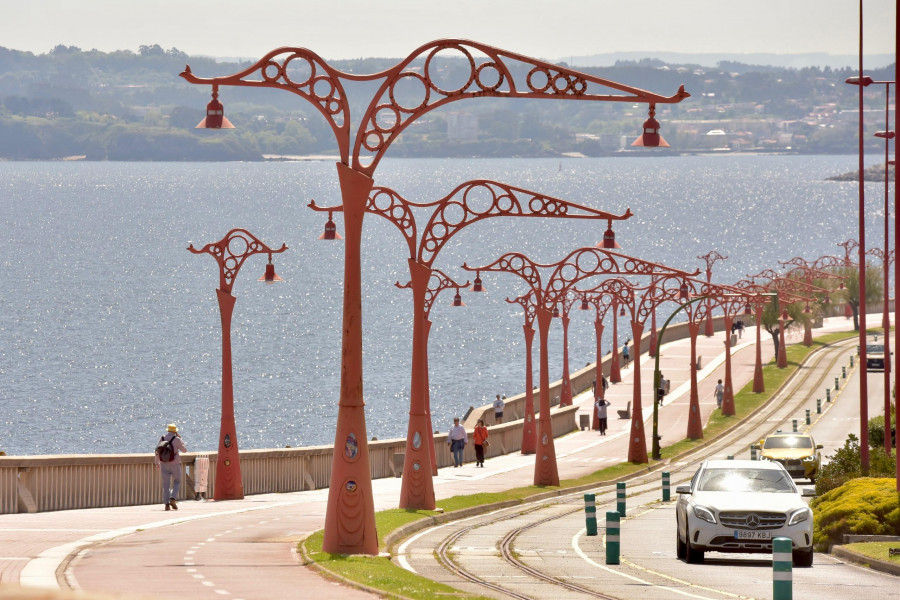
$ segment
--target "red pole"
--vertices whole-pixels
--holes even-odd
[[[687,438],[694,440],[703,438],[703,428],[699,405],[697,370],[696,342],[700,329],[700,324],[690,320],[688,326],[690,337],[690,346],[691,364],[689,368],[690,374],[690,404],[687,431]]]
[[[895,354],[894,373],[900,373],[900,313],[898,313],[898,305],[900,305],[900,297],[898,297],[898,285],[900,285],[900,258],[896,250],[900,245],[895,238],[895,248],[894,271],[895,285],[894,296],[895,300],[894,315],[895,323],[894,342]],[[895,3],[895,82],[900,82],[900,44],[900,0]],[[894,201],[894,225],[895,237],[900,231],[900,207],[897,202],[896,185],[895,182]],[[895,477],[897,492],[900,493],[900,455],[895,451],[896,472]],[[895,413],[900,415],[900,390],[895,385]],[[894,127],[895,135],[900,135],[900,121],[895,107],[894,117],[895,115]],[[894,151],[894,169],[896,174],[897,164],[896,141]],[[900,429],[895,422],[896,435],[900,438]]]
[[[431,457],[432,472],[432,476],[437,476],[438,472],[434,442],[432,414],[430,408],[430,392],[429,375],[428,354],[427,350],[432,322],[426,318],[424,325],[425,349],[426,350],[424,358],[425,364],[424,368],[425,372],[425,393],[426,411],[428,419],[427,432],[428,444]]]
[[[753,389],[753,393],[762,393],[765,391],[764,376],[763,378],[761,348],[762,350],[761,338],[763,311],[764,306],[760,303],[756,303],[756,356],[754,372]]]
[[[560,394],[560,406],[568,406],[572,405],[573,399],[573,395],[570,378],[569,361],[568,329],[570,320],[568,313],[568,308],[564,307],[562,318],[563,336],[563,369]],[[567,304],[564,300],[563,305]]]
[[[618,302],[614,299],[611,306],[613,317],[613,344],[610,371],[610,383],[620,383],[622,379],[621,378],[619,359],[619,353],[617,328],[618,316]]]
[[[602,336],[604,328],[598,313],[594,323],[596,342],[596,355],[595,376],[596,388],[595,395],[605,399],[605,393],[602,384],[603,375],[602,366]],[[595,406],[593,414],[592,425],[592,429],[599,430],[599,417]]]
[[[889,184],[889,152],[890,138],[887,131],[890,129],[889,114],[890,83],[885,83],[885,155],[884,204],[885,210],[884,229],[883,290],[883,320],[885,357],[884,366],[884,448],[889,457],[891,453],[891,441],[890,437],[891,419],[890,411],[891,405],[891,352],[889,308],[889,270],[890,254],[889,241],[890,237],[889,226],[890,203]]]
[[[424,347],[425,339],[425,298],[432,269],[409,258],[409,263],[414,309],[410,404],[403,473],[399,503],[399,508],[432,510],[436,507],[432,476],[431,453],[428,442],[430,429],[425,399],[427,378],[425,359],[427,352]]]
[[[232,356],[231,345],[231,323],[234,305],[236,300],[230,293],[216,289],[222,325],[222,404],[214,495],[216,501],[244,499],[234,412]]]
[[[786,368],[788,364],[786,356],[786,345],[785,330],[786,328],[785,319],[779,317],[779,344],[778,353],[776,361],[776,366],[781,369]]]
[[[859,1],[859,94],[858,99],[859,107],[858,144],[859,198],[858,206],[859,278],[859,316],[860,374],[860,457],[862,474],[867,475],[869,471],[868,412],[868,399],[866,345],[866,296],[865,209],[865,194],[864,185],[865,179],[864,146],[863,142],[864,128],[864,87],[862,83],[864,75],[863,68],[863,0]]]
[[[540,357],[540,408],[538,422],[538,455],[535,460],[534,485],[547,486],[559,486],[559,480],[550,410],[548,337],[552,314],[550,310],[538,305],[536,309],[536,313],[539,329]]]
[[[527,322],[523,327],[526,345],[526,372],[525,411],[522,438],[522,444],[521,453],[527,455],[536,453],[536,434],[534,404],[533,384],[532,349],[535,330]]]
[[[378,540],[374,516],[374,504],[365,418],[362,372],[361,247],[361,233],[366,204],[373,182],[371,178],[353,170],[343,163],[337,163],[341,189],[345,226],[345,260],[342,338],[341,383],[331,476],[324,528],[323,551],[335,554],[365,554],[374,555],[378,553]]]
[[[734,402],[732,375],[731,346],[731,339],[732,335],[731,330],[733,319],[726,307],[724,320],[725,334],[725,366],[724,389],[722,410],[722,414],[726,416],[734,416],[736,413]]]
[[[643,330],[643,324],[632,320],[631,324],[634,342],[633,347],[633,393],[631,427],[629,444],[628,461],[634,463],[649,463],[648,458],[644,425],[642,414],[640,364],[640,355],[641,337]],[[655,395],[655,389],[651,392]]]

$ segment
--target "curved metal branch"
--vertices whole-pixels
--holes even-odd
[[[220,268],[220,290],[230,294],[235,279],[239,270],[246,258],[254,254],[265,253],[270,255],[284,252],[288,248],[284,243],[280,249],[273,250],[245,229],[233,229],[217,242],[209,243],[199,249],[195,248],[191,242],[187,249],[195,254],[207,253],[215,258]]]

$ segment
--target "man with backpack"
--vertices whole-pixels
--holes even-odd
[[[182,479],[182,470],[180,453],[188,451],[182,440],[175,424],[169,424],[165,435],[161,437],[157,445],[154,458],[155,465],[160,471],[161,475],[165,510],[178,509],[176,502]]]

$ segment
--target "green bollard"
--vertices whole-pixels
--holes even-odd
[[[734,460],[734,456],[732,455],[727,455],[727,460]]]
[[[792,432],[796,433],[797,431],[798,433],[798,423],[797,419],[793,419],[792,422]]]
[[[836,391],[840,389],[839,382],[839,377],[835,377],[835,383],[834,388]]]
[[[845,379],[846,379],[847,375],[847,371],[846,366],[842,366],[842,378]]]
[[[670,472],[662,472],[662,501],[670,501]]]
[[[792,543],[790,538],[778,537],[773,540],[773,600],[792,600]]]
[[[626,517],[626,486],[625,482],[617,482],[616,486],[617,508],[618,513],[622,517]]]
[[[810,425],[811,423],[811,410],[806,408],[805,413],[805,421],[806,425]]]
[[[817,414],[821,414],[822,412],[822,402],[821,398],[817,398],[816,405],[816,410]]]
[[[854,355],[853,357],[851,354],[849,363],[851,368],[853,368],[854,364]]]
[[[830,389],[826,389],[826,402],[831,402],[831,391]]]
[[[620,516],[619,512],[609,510],[606,514],[606,557],[605,564],[610,565],[619,565],[620,543]]]
[[[586,530],[588,536],[596,536],[598,532],[596,514],[595,494],[590,494],[586,493],[584,496],[585,508]]]
[[[758,460],[757,455],[757,445],[754,444],[750,446],[750,460],[754,461]]]

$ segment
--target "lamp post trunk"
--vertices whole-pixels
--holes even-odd
[[[533,365],[532,356],[533,340],[535,331],[529,323],[523,326],[525,339],[526,359],[525,388],[525,410],[522,436],[521,453],[525,455],[535,454],[537,438],[534,407],[533,380]]]
[[[425,390],[426,410],[428,425],[427,433],[428,445],[431,457],[431,462],[432,476],[437,476],[438,472],[434,442],[434,432],[431,409],[430,408],[430,389],[429,368],[428,355],[427,351],[432,323],[430,320],[426,319],[424,325],[424,332],[426,353],[424,358],[425,364]]]
[[[331,475],[324,527],[323,551],[338,554],[363,554],[376,555],[378,551],[378,540],[374,516],[374,505],[364,407],[362,370],[361,273],[360,257],[362,224],[368,195],[374,180],[341,163],[337,163],[345,223],[345,259],[340,396]]]
[[[804,325],[804,336],[803,345],[810,348],[813,344],[812,325],[808,320]]]
[[[409,258],[409,265],[413,297],[414,313],[409,420],[406,441],[404,464],[399,504],[399,508],[433,510],[435,506],[435,500],[432,476],[431,451],[428,441],[430,427],[426,399],[427,376],[425,358],[426,353],[425,320],[425,300],[431,269]]]
[[[651,314],[651,331],[649,341],[648,356],[656,358],[658,351],[658,336],[656,320],[656,306],[653,306]]]
[[[726,313],[724,318],[725,338],[725,365],[724,388],[722,414],[726,416],[731,416],[735,415],[735,411],[733,387],[732,377],[731,342],[732,335],[731,331],[733,319],[726,309]]]
[[[572,405],[572,400],[573,396],[570,378],[568,346],[568,329],[570,320],[567,314],[563,314],[562,318],[563,336],[563,369],[560,394],[560,406],[568,406]]]
[[[602,383],[603,378],[602,361],[602,335],[604,329],[601,318],[596,318],[594,324],[595,328],[596,344],[595,387],[595,397],[599,396],[601,399],[605,399],[605,393]],[[598,409],[594,407],[592,423],[592,430],[600,430]]]
[[[619,359],[618,330],[617,324],[618,322],[618,307],[616,302],[612,302],[613,328],[613,343],[610,371],[610,383],[621,383],[621,378]]]
[[[756,311],[755,315],[756,325],[756,339],[755,350],[756,355],[754,371],[753,385],[752,389],[754,393],[764,393],[765,387],[762,366],[762,349],[761,338],[763,311],[763,304],[756,304]]]
[[[638,463],[648,463],[648,458],[642,411],[640,364],[641,338],[643,330],[643,323],[632,321],[633,347],[633,386],[632,413],[628,457],[629,462]]]
[[[216,289],[222,325],[222,400],[221,415],[214,495],[215,501],[244,499],[234,412],[233,389],[233,375],[231,341],[231,326],[233,310],[236,298],[226,291]]]
[[[786,341],[785,334],[786,324],[784,319],[779,319],[779,345],[776,366],[781,369],[786,368],[788,364],[786,356]]]
[[[559,480],[551,418],[550,413],[549,368],[548,344],[549,329],[553,313],[539,305],[536,309],[536,317],[538,324],[540,351],[540,406],[538,424],[537,456],[535,462],[534,485],[551,486],[559,486]]]
[[[703,428],[699,405],[697,366],[697,358],[696,343],[700,328],[700,324],[691,320],[688,324],[690,339],[690,354],[691,358],[690,373],[690,403],[687,430],[687,438],[694,440],[703,438]]]

